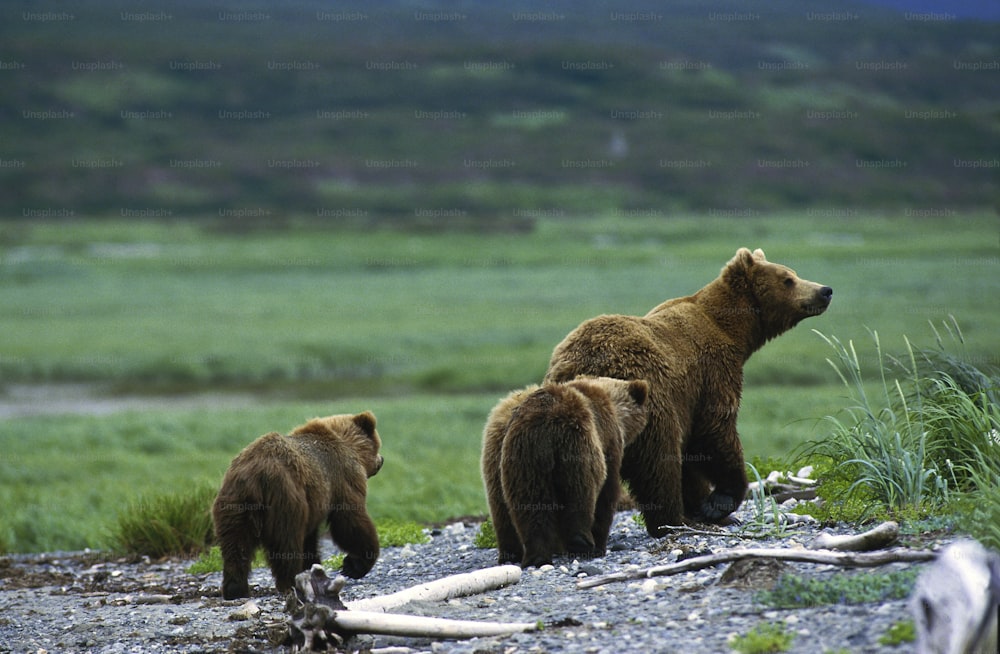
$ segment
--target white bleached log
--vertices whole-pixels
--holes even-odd
[[[507,623],[458,620],[377,612],[348,610],[334,612],[330,619],[339,630],[346,632],[400,636],[457,639],[497,636],[535,630],[537,623]]]
[[[824,532],[815,537],[807,546],[811,549],[824,549],[846,551],[869,551],[881,549],[890,545],[898,539],[899,533],[899,525],[893,521],[887,521],[868,531],[860,534],[842,535],[835,535]]]
[[[384,612],[413,601],[445,601],[452,598],[476,594],[518,583],[522,572],[520,567],[515,565],[502,565],[471,572],[453,575],[387,595],[352,601],[344,603],[350,611]]]

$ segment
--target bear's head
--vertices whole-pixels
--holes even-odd
[[[292,434],[308,434],[319,435],[346,443],[352,452],[356,454],[358,463],[363,467],[368,477],[374,476],[382,467],[384,460],[380,454],[381,440],[376,428],[376,418],[369,410],[355,415],[344,414],[312,419],[306,424],[294,430]]]
[[[645,427],[648,419],[649,407],[647,402],[650,388],[646,380],[624,380],[607,377],[596,377],[580,376],[568,383],[593,400],[597,396],[604,395],[609,399],[624,440],[624,445],[629,445]]]
[[[761,326],[763,340],[768,340],[790,329],[803,319],[821,314],[827,309],[832,300],[833,288],[800,278],[795,271],[785,266],[767,261],[761,248],[752,252],[746,248],[740,248],[722,271],[722,277],[733,290],[748,294]]]

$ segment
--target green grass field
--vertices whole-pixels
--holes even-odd
[[[191,223],[101,221],[7,224],[0,236],[0,366],[1,392],[15,385],[87,383],[108,393],[164,394],[254,392],[260,401],[250,408],[156,410],[97,416],[44,416],[0,419],[0,545],[15,552],[105,546],[117,511],[138,496],[218,483],[230,459],[251,439],[270,430],[286,430],[315,415],[371,409],[378,416],[387,464],[370,485],[370,510],[375,517],[432,521],[487,512],[478,467],[480,435],[487,413],[503,392],[540,379],[553,346],[580,321],[602,312],[643,313],[666,298],[692,293],[712,279],[739,246],[763,247],[770,258],[836,290],[832,308],[765,347],[748,364],[740,426],[748,456],[781,456],[825,428],[821,418],[843,406],[841,384],[825,360],[831,354],[811,327],[867,348],[867,327],[878,330],[885,350],[902,351],[904,334],[923,346],[935,343],[929,325],[954,314],[965,332],[966,355],[982,366],[996,366],[1000,332],[997,220],[985,214],[926,220],[870,215],[832,217],[814,212],[766,218],[605,216],[540,220],[528,234],[490,234],[331,230],[304,223],[284,230],[235,232]]]

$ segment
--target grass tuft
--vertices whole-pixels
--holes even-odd
[[[170,556],[190,556],[204,550],[214,538],[210,506],[216,495],[216,488],[204,486],[193,491],[145,497],[128,506],[118,515],[112,538],[114,550],[127,555],[160,558]]]
[[[789,650],[795,634],[789,631],[780,623],[764,623],[759,625],[745,635],[734,637],[729,643],[732,648],[742,654],[764,654],[782,652]]]
[[[389,519],[377,522],[377,529],[381,547],[397,547],[409,544],[420,544],[429,542],[429,537],[423,526],[415,522]]]
[[[495,532],[491,520],[487,518],[481,525],[475,537],[474,542],[475,547],[482,549],[493,549],[497,547],[497,541]]]
[[[904,620],[892,624],[882,636],[878,640],[879,644],[890,646],[896,646],[916,641],[915,626],[913,620]]]
[[[834,501],[820,512],[860,521],[882,512],[920,518],[950,505],[967,506],[976,515],[973,535],[1000,542],[1000,527],[996,527],[1000,509],[1000,405],[996,401],[1000,377],[946,351],[937,329],[937,350],[918,349],[904,336],[905,354],[901,359],[884,354],[877,332],[871,331],[879,382],[872,394],[852,340],[845,346],[839,339],[816,332],[835,352],[835,360],[828,360],[849,392],[851,404],[844,410],[846,417],[827,416],[832,429],[828,437],[808,444],[802,452],[805,459],[824,461],[820,494]],[[944,324],[956,343],[966,343],[955,320]],[[976,494],[977,502],[968,502],[970,492]],[[822,519],[813,509],[805,509]]]

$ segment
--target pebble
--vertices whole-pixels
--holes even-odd
[[[517,584],[478,595],[400,607],[395,612],[455,619],[541,622],[549,626],[544,631],[462,641],[359,635],[354,648],[379,649],[399,654],[501,652],[506,654],[643,651],[663,651],[674,646],[692,654],[729,652],[729,640],[767,622],[779,622],[796,635],[788,652],[795,654],[842,650],[881,654],[897,654],[902,649],[879,644],[878,640],[894,622],[911,619],[906,599],[861,606],[833,605],[782,611],[758,603],[755,589],[724,588],[717,584],[726,566],[577,590],[576,583],[582,577],[634,570],[738,546],[785,547],[811,540],[820,529],[815,525],[787,526],[784,539],[743,540],[734,526],[716,536],[678,534],[659,540],[650,539],[628,511],[616,516],[606,556],[588,561],[556,556],[555,564],[526,570]],[[252,600],[225,601],[218,594],[221,573],[194,576],[185,572],[190,561],[163,562],[111,560],[104,554],[8,555],[0,571],[0,651],[29,652],[104,653],[161,652],[167,654],[218,653],[236,651],[289,652],[270,643],[269,634],[286,620],[284,599],[275,593],[269,569],[258,569],[251,574]],[[346,601],[390,593],[450,575],[496,565],[496,552],[473,547],[479,523],[456,523],[431,532],[430,543],[384,548],[372,572],[361,580],[350,580],[341,595]],[[824,567],[792,563],[789,570],[801,575],[816,575]],[[50,578],[23,588],[21,575],[43,574]],[[331,543],[325,540],[323,557],[336,553]],[[746,504],[740,516],[746,524],[752,517]],[[851,532],[842,524],[833,531]]]

